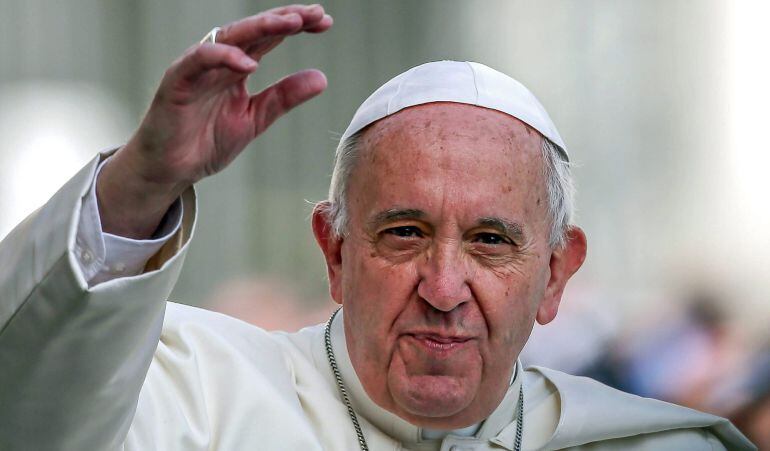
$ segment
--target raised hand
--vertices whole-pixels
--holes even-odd
[[[332,20],[319,5],[293,5],[273,9],[223,26],[217,35],[216,44],[206,43],[194,45],[170,66],[163,78],[151,106],[137,131],[126,145],[118,151],[103,169],[97,182],[97,193],[103,230],[107,232],[134,238],[146,238],[152,234],[168,208],[179,195],[192,184],[223,169],[255,138],[279,117],[294,107],[321,93],[326,88],[326,79],[319,70],[305,70],[287,76],[257,94],[251,95],[246,88],[246,78],[256,70],[262,57],[282,42],[285,37],[302,32],[319,33],[331,28]]]

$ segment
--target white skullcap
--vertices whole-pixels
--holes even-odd
[[[440,61],[427,63],[417,66],[391,79],[378,89],[359,107],[342,137],[342,141],[376,121],[409,107],[434,102],[453,102],[467,104],[496,110],[510,115],[524,122],[554,143],[568,161],[566,147],[555,126],[544,108],[532,93],[523,85],[512,78],[485,65],[473,62]]]

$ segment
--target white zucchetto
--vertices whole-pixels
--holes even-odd
[[[453,102],[467,104],[496,110],[510,115],[524,122],[554,143],[568,160],[567,148],[545,109],[537,99],[526,87],[516,80],[483,64],[472,62],[440,61],[426,63],[412,68],[388,81],[367,98],[356,112],[342,137],[342,141],[369,125],[381,119],[408,107],[434,102]]]

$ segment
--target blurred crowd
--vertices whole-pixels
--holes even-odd
[[[579,287],[569,292],[569,302],[563,302],[556,321],[546,326],[536,325],[530,339],[520,355],[524,366],[540,365],[577,375],[588,376],[623,391],[672,402],[729,418],[740,429],[761,449],[770,450],[770,331],[759,339],[749,336],[724,308],[726,302],[709,290],[693,290],[683,299],[673,299],[669,308],[643,309],[641,317],[623,319],[591,291]],[[337,306],[328,301],[304,299],[291,284],[275,279],[249,278],[229,282],[215,292],[206,307],[244,320],[269,330],[295,331],[303,327],[324,322]]]
[[[710,290],[696,289],[687,294],[685,299],[672,299],[668,308],[646,310],[642,317],[622,322],[605,308],[599,308],[590,296],[579,296],[564,303],[552,327],[536,327],[531,338],[521,355],[525,365],[542,365],[579,375],[587,376],[624,391],[675,403],[728,418],[761,449],[770,449],[770,331],[758,338],[748,335],[743,327],[732,318],[724,306],[729,305]]]

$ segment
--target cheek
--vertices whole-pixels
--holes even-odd
[[[544,294],[545,287],[544,276],[541,265],[534,265],[536,270],[511,275],[504,280],[494,277],[481,286],[478,299],[489,330],[490,346],[495,349],[490,352],[500,355],[500,353],[517,355],[529,336],[533,327],[537,311]]]
[[[343,257],[342,286],[345,316],[355,320],[350,323],[356,330],[360,342],[372,352],[382,352],[383,347],[393,340],[390,334],[393,325],[400,314],[416,294],[416,272],[413,265],[407,263],[395,265],[376,257],[366,246],[351,247]]]
[[[366,304],[375,309],[392,306],[392,302],[382,305],[377,300],[388,299],[392,301],[400,299],[405,300],[409,298],[411,293],[416,287],[416,272],[414,264],[410,261],[395,264],[379,256],[370,243],[366,242],[359,244],[351,244],[347,249],[343,249],[343,300]]]
[[[486,370],[489,377],[495,378],[499,375],[508,371],[511,364],[519,355],[530,335],[535,321],[536,311],[528,306],[517,304],[514,308],[510,308],[508,314],[498,316],[498,320],[489,324],[490,334],[487,349],[482,349],[482,356],[485,362]]]

